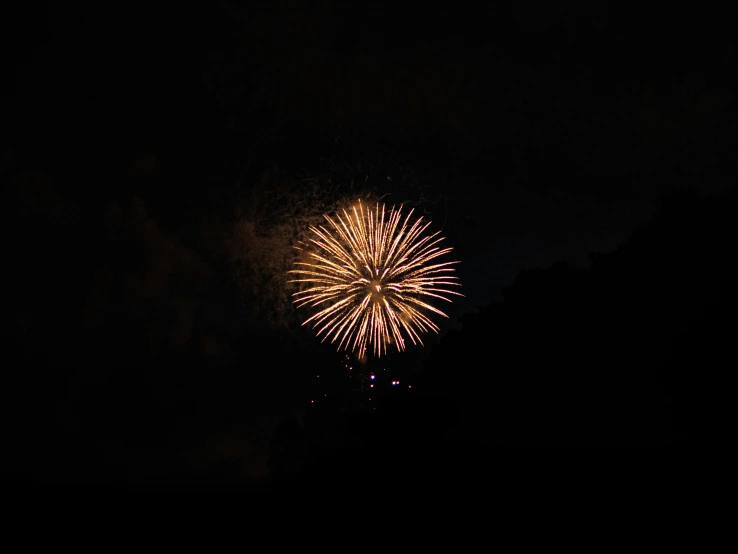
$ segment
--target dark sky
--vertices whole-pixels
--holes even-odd
[[[702,196],[734,188],[738,169],[738,110],[734,85],[738,63],[729,17],[692,8],[625,8],[613,2],[523,0],[414,8],[358,2],[207,2],[163,8],[147,3],[23,3],[2,13],[4,90],[0,174],[10,185],[17,267],[12,312],[29,367],[43,366],[50,374],[80,358],[87,367],[118,363],[138,367],[124,387],[131,394],[175,383],[195,399],[202,368],[156,374],[137,361],[166,350],[186,365],[197,351],[210,371],[207,405],[227,421],[234,402],[212,400],[245,387],[257,406],[261,391],[276,389],[281,377],[263,370],[238,377],[248,340],[279,341],[284,332],[300,335],[286,314],[281,252],[289,249],[290,217],[338,201],[342,195],[366,193],[415,206],[439,226],[455,250],[466,297],[452,305],[452,320],[488,305],[522,270],[565,261],[585,267],[592,252],[610,252],[652,217],[664,193],[689,187]],[[67,381],[57,376],[46,393],[55,403],[54,386],[69,391],[64,406],[77,406],[94,380],[81,370]],[[263,454],[263,438],[252,424],[246,447]],[[70,408],[57,424],[72,428],[85,418]],[[118,374],[112,368],[100,378],[112,390]]]
[[[165,202],[177,211],[175,194],[201,194],[206,182],[236,181],[248,165],[265,158],[308,168],[331,153],[331,142],[340,136],[358,156],[383,151],[432,175],[444,205],[432,217],[446,222],[465,263],[470,308],[488,302],[521,268],[565,259],[581,263],[592,250],[610,250],[650,212],[655,196],[673,186],[694,186],[704,192],[728,188],[735,173],[735,98],[728,86],[736,68],[733,46],[718,19],[676,11],[624,11],[606,2],[540,2],[528,1],[420,11],[366,4],[214,3],[206,8],[152,9],[131,4],[119,9],[59,6],[26,12],[26,32],[13,47],[21,57],[15,110],[16,137],[41,147],[55,163],[91,173],[115,163],[121,168],[139,153],[152,151],[167,178],[159,190],[135,191],[150,207]]]

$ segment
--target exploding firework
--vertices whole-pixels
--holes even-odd
[[[432,330],[437,333],[440,328],[425,314],[430,312],[447,318],[445,313],[428,303],[426,296],[451,302],[449,295],[464,296],[448,288],[460,285],[457,277],[452,276],[454,261],[439,263],[438,258],[450,252],[453,248],[442,248],[440,231],[424,236],[430,224],[421,217],[411,223],[413,209],[403,218],[401,209],[377,204],[375,211],[359,203],[348,211],[344,210],[333,218],[324,216],[329,226],[310,226],[312,247],[308,253],[308,261],[295,262],[298,267],[289,272],[298,276],[293,282],[306,283],[306,288],[294,294],[294,302],[299,307],[308,306],[318,310],[302,324],[310,324],[317,329],[317,335],[338,343],[338,349],[357,350],[363,356],[369,346],[377,357],[387,352],[387,345],[393,343],[399,352],[405,349],[405,335],[415,344],[423,344],[420,335]]]

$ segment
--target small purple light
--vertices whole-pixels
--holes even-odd
[[[373,376],[372,374],[370,377],[371,380],[374,380],[375,378],[374,374]]]

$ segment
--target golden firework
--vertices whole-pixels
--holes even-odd
[[[306,283],[306,288],[293,294],[297,307],[308,306],[319,309],[302,324],[313,324],[318,336],[340,342],[337,349],[358,350],[363,355],[369,345],[378,357],[387,352],[387,344],[394,343],[399,352],[405,348],[403,335],[407,335],[414,344],[423,344],[420,335],[431,330],[438,332],[439,328],[425,313],[430,312],[447,317],[442,311],[429,304],[424,297],[431,297],[451,302],[447,295],[464,296],[447,288],[460,285],[457,277],[452,276],[454,261],[439,263],[438,258],[450,252],[453,248],[442,248],[440,231],[424,236],[431,223],[420,217],[411,224],[412,210],[403,218],[402,207],[386,209],[384,203],[373,210],[360,202],[348,211],[344,210],[333,218],[324,216],[329,226],[310,226],[312,247],[308,254],[308,261],[295,262],[298,268],[289,272],[300,277],[289,282]]]

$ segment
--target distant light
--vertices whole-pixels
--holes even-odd
[[[376,379],[375,378],[375,375],[371,375],[370,378],[372,380]]]
[[[373,388],[374,386],[374,384],[370,384],[370,388]]]
[[[314,400],[311,400],[311,403],[314,403]]]
[[[408,385],[408,388],[410,389],[413,387],[410,385]]]
[[[321,376],[318,375],[315,377],[319,378]]]

